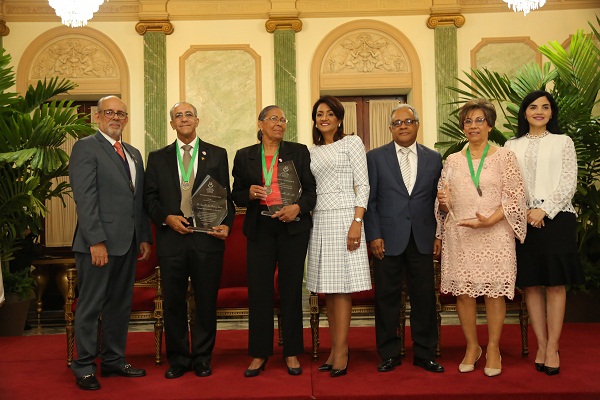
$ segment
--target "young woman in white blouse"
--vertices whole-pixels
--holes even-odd
[[[525,290],[525,299],[538,345],[535,361],[536,370],[555,376],[560,371],[559,343],[563,322],[566,299],[565,285],[584,283],[583,272],[578,253],[576,231],[576,213],[571,201],[577,187],[577,158],[573,142],[570,137],[559,132],[557,104],[551,94],[541,90],[530,93],[523,99],[518,116],[518,133],[504,145],[516,154],[524,180],[528,212],[528,229],[524,244],[517,243],[517,286]]]

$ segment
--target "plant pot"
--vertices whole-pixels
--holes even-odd
[[[0,336],[19,336],[23,335],[25,325],[31,300],[30,299],[20,300],[16,294],[12,293],[6,293],[6,301],[0,308]]]
[[[600,322],[600,313],[598,309],[598,304],[600,304],[600,290],[594,290],[590,291],[568,291],[567,293],[565,315],[565,322],[575,322],[579,323],[584,322]]]

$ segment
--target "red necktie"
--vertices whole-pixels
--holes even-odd
[[[114,147],[116,151],[123,160],[127,160],[125,159],[125,155],[123,151],[121,143],[117,141],[116,143],[115,141]]]

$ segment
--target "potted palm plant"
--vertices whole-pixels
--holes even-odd
[[[505,121],[502,127],[494,127],[489,139],[501,145],[516,132],[519,106],[524,96],[532,91],[542,89],[551,93],[558,103],[560,128],[574,140],[578,158],[578,184],[573,203],[577,211],[579,248],[586,276],[585,293],[579,294],[575,291],[570,291],[569,295],[586,297],[597,303],[600,296],[589,292],[600,292],[600,116],[594,114],[594,107],[600,103],[598,96],[600,89],[600,47],[600,33],[591,22],[592,35],[579,31],[572,36],[569,48],[565,49],[556,41],[540,47],[540,52],[550,60],[541,67],[535,64],[525,66],[512,78],[487,69],[473,70],[465,74],[468,79],[458,79],[467,89],[449,88],[459,94],[458,106],[473,98],[482,97],[495,103],[498,114],[503,116]],[[467,141],[458,126],[457,109],[449,121],[444,123],[441,129],[451,140],[436,143],[436,147],[443,152],[444,157],[461,149]],[[596,23],[600,28],[600,18],[596,17]],[[576,303],[567,300],[568,306]]]
[[[77,85],[67,80],[56,78],[37,82],[36,87],[30,86],[24,96],[7,91],[15,84],[15,73],[10,65],[11,57],[0,48],[0,256],[6,301],[0,309],[0,328],[12,325],[11,320],[3,320],[1,315],[9,311],[11,304],[25,302],[25,313],[27,312],[33,284],[28,271],[10,273],[9,263],[23,233],[29,230],[36,234],[40,231],[47,209],[45,204],[48,199],[68,195],[69,187],[67,183],[56,183],[55,178],[68,175],[68,154],[60,147],[68,136],[79,137],[93,132],[84,119],[72,105],[72,101],[62,100],[50,100],[71,90]],[[19,323],[21,332],[24,325],[24,319]]]

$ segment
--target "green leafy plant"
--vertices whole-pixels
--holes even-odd
[[[506,121],[501,128],[495,126],[490,135],[490,140],[501,145],[516,133],[518,112],[522,99],[532,91],[541,89],[550,92],[558,103],[560,130],[573,138],[578,158],[578,183],[573,202],[578,214],[578,241],[587,280],[586,287],[592,289],[600,288],[600,139],[600,116],[594,115],[594,107],[599,103],[598,96],[600,89],[600,50],[597,45],[600,41],[600,32],[591,22],[592,34],[586,34],[581,30],[572,35],[569,48],[565,50],[556,40],[538,48],[550,60],[541,67],[537,64],[525,65],[514,78],[484,68],[471,70],[466,79],[458,79],[467,89],[451,87],[459,96],[457,107],[474,98],[483,97],[494,103],[497,111]],[[441,132],[449,136],[450,140],[436,143],[436,147],[442,151],[444,158],[464,147],[466,140],[458,125],[458,109],[452,113],[450,120],[443,124]],[[600,28],[600,18],[596,17],[596,24]]]
[[[69,135],[78,138],[93,132],[84,119],[72,105],[72,100],[51,100],[73,89],[77,85],[65,79],[54,78],[38,82],[36,87],[30,86],[24,96],[8,91],[15,84],[15,73],[10,65],[11,57],[0,48],[0,257],[2,261],[5,292],[19,293],[22,297],[29,296],[33,282],[27,274],[10,274],[8,264],[20,238],[28,228],[36,235],[42,227],[43,217],[47,214],[46,201],[55,197],[61,198],[69,193],[69,185],[65,183],[56,183],[55,178],[68,175],[68,154],[60,147]]]

